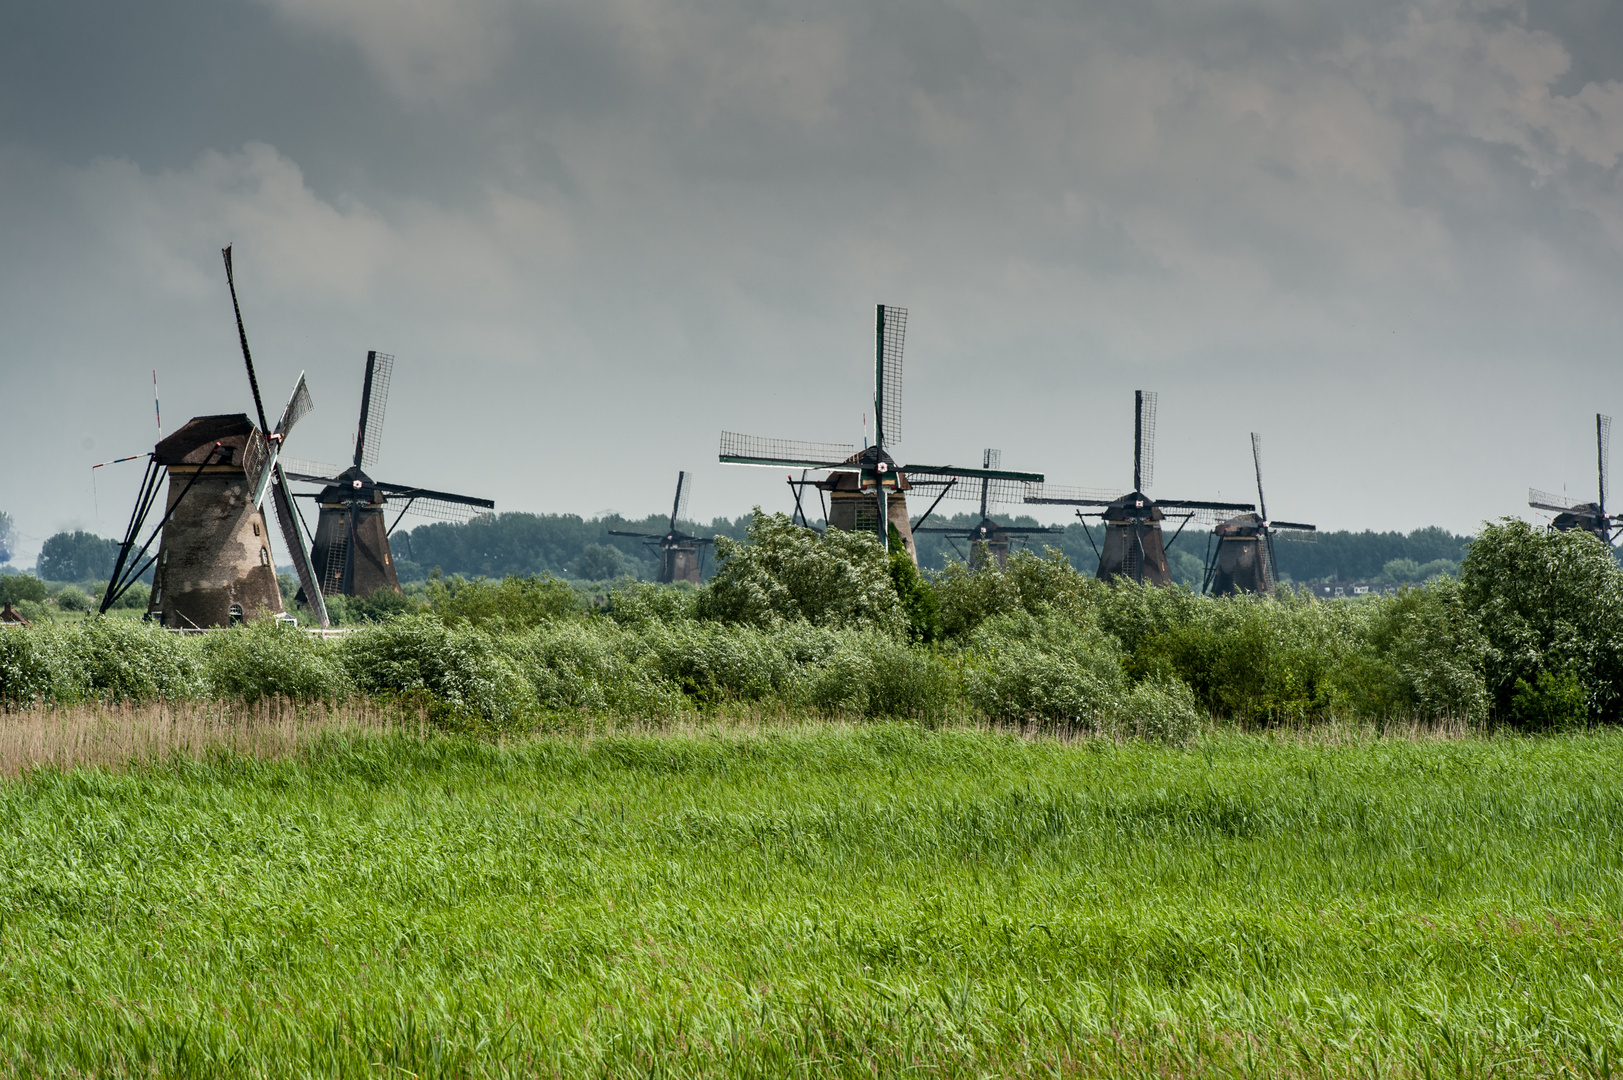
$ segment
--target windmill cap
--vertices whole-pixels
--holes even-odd
[[[156,445],[154,452],[155,464],[166,466],[203,464],[216,445],[233,450],[233,460],[241,461],[243,451],[256,428],[245,413],[195,417]]]

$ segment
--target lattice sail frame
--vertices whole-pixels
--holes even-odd
[[[679,489],[675,503],[673,515],[673,529],[678,521],[687,520],[687,516],[693,483],[693,473],[682,470],[679,474]]]
[[[408,503],[398,512],[406,515],[461,524],[465,524],[481,517],[494,516],[494,512],[485,508],[430,498],[413,499],[408,495],[395,494],[391,496],[390,502],[404,502]]]
[[[878,341],[876,347],[878,365],[875,409],[879,424],[880,444],[887,448],[901,442],[900,421],[902,396],[903,356],[908,315],[907,309],[890,305],[880,305],[878,309]]]
[[[1146,489],[1153,485],[1154,479],[1156,421],[1158,408],[1158,393],[1154,391],[1144,391],[1143,396],[1141,427],[1141,451],[1140,470],[1142,478],[1142,485]]]
[[[395,358],[392,354],[375,352],[367,410],[367,421],[365,429],[361,436],[363,440],[361,464],[364,469],[375,465],[378,459],[382,425],[384,420]]]
[[[1597,413],[1597,443],[1599,507],[1603,510],[1610,501],[1609,484],[1609,476],[1611,417]]]
[[[275,434],[281,435],[285,439],[297,423],[313,409],[313,400],[306,381],[305,374],[301,373],[275,429]]]
[[[952,476],[907,471],[905,475],[912,486],[933,498],[945,489],[944,500],[980,503],[983,483],[987,485],[987,505],[1005,505],[1025,502],[1027,490],[1035,486],[1027,481],[962,477],[954,485]]]
[[[1528,492],[1528,499],[1529,505],[1535,508],[1551,510],[1558,512],[1574,508],[1581,504],[1564,494],[1558,494],[1529,487]]]
[[[742,433],[722,431],[720,442],[720,455],[724,458],[740,458],[744,464],[756,463],[778,467],[786,463],[805,463],[804,468],[829,468],[845,464],[859,452],[853,444],[824,443],[749,435]]]

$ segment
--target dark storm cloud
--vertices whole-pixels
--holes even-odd
[[[1579,0],[1537,5],[1453,2],[1279,3],[765,4],[587,0],[275,0],[125,4],[65,2],[0,15],[0,378],[6,401],[30,403],[0,437],[8,460],[31,464],[0,479],[0,503],[36,535],[68,523],[98,525],[85,466],[152,439],[142,387],[158,367],[170,418],[245,406],[217,249],[234,239],[264,382],[280,387],[306,368],[317,397],[302,456],[343,458],[365,349],[392,348],[401,359],[385,454],[388,473],[495,495],[505,508],[642,511],[661,500],[676,467],[699,467],[698,513],[782,504],[781,477],[713,465],[719,427],[822,439],[860,438],[872,302],[909,304],[908,452],[968,460],[989,444],[1064,483],[1121,484],[1132,387],[1163,391],[1162,486],[1168,494],[1242,493],[1249,485],[1246,431],[1267,433],[1281,504],[1333,526],[1454,526],[1517,510],[1525,484],[1585,484],[1582,413],[1618,407],[1623,45],[1618,5]]]

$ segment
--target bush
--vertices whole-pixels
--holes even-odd
[[[167,633],[151,624],[99,617],[84,624],[76,633],[90,692],[103,700],[137,702],[155,699],[184,700],[202,696],[208,690],[195,639]]]
[[[203,640],[203,654],[207,679],[214,696],[252,703],[261,699],[281,697],[305,700],[337,700],[349,697],[356,689],[337,648],[271,619],[262,619],[227,632],[208,635]]]
[[[700,704],[764,699],[787,683],[792,665],[771,634],[748,627],[726,627],[702,621],[668,626],[649,626],[640,636],[650,650],[658,673],[667,683]]]
[[[578,710],[644,717],[668,717],[680,710],[683,695],[661,678],[655,654],[640,638],[609,623],[565,621],[502,642],[505,650],[533,687],[540,708],[552,710]]]
[[[1036,615],[1024,611],[998,616],[986,621],[971,639],[964,670],[964,692],[973,706],[994,722],[1037,722],[1081,727],[1084,731],[1106,729],[1120,704],[1125,685],[1121,652],[1116,640],[1088,620],[1077,622],[1048,609]]]
[[[55,599],[59,610],[83,613],[93,610],[98,603],[87,593],[75,586],[70,585],[61,589],[57,594]]]
[[[748,543],[741,544],[727,537],[716,538],[718,571],[698,603],[699,617],[763,629],[785,621],[803,620],[817,627],[876,630],[899,637],[908,633],[908,616],[892,585],[886,554],[873,536],[831,528],[821,535],[793,523],[783,514],[764,514],[757,508],[748,531]]]
[[[1515,723],[1531,731],[1557,732],[1581,729],[1586,723],[1588,712],[1588,696],[1578,678],[1570,673],[1555,674],[1548,671],[1539,672],[1536,685],[1530,685],[1525,679],[1518,679],[1509,709],[1509,717]]]
[[[80,629],[37,624],[31,628],[0,630],[0,702],[9,707],[26,707],[37,703],[66,704],[82,700],[90,694],[90,680],[79,645]]]
[[[1408,712],[1431,718],[1450,716],[1475,722],[1487,718],[1489,699],[1485,675],[1486,642],[1475,614],[1467,607],[1459,584],[1444,577],[1422,588],[1402,590],[1397,596],[1372,604],[1366,636],[1367,647],[1345,664],[1343,676],[1349,699],[1360,713],[1377,716]]]
[[[514,732],[528,727],[538,709],[534,688],[489,634],[470,627],[449,628],[433,615],[411,615],[359,630],[344,638],[340,651],[346,670],[358,689],[371,693],[430,694],[437,705],[436,720],[477,731]]]
[[[365,597],[348,597],[344,614],[350,622],[384,622],[397,617],[419,611],[421,606],[401,593],[385,587]]]
[[[575,564],[575,573],[581,579],[595,581],[608,581],[617,579],[633,572],[629,560],[616,548],[602,543],[592,543],[585,546]]]
[[[470,625],[495,633],[513,632],[531,629],[550,621],[576,613],[579,609],[573,588],[561,579],[546,575],[541,577],[508,577],[500,582],[454,578],[430,581],[427,592],[429,605],[447,626]]]
[[[1062,553],[1049,547],[1041,558],[1028,551],[1015,551],[1005,567],[988,566],[972,571],[963,563],[952,563],[931,578],[932,588],[938,599],[943,636],[964,639],[989,618],[1021,610],[1031,613],[1053,610],[1079,619],[1090,618],[1095,605],[1109,593],[1109,587],[1076,571]]]
[[[903,545],[897,529],[891,525],[890,530],[889,571],[892,587],[898,597],[907,620],[909,640],[919,643],[935,642],[941,635],[941,622],[939,601],[928,581],[924,579]]]
[[[1582,689],[1592,714],[1599,719],[1616,720],[1623,709],[1623,575],[1612,553],[1595,536],[1579,530],[1558,533],[1536,531],[1525,522],[1507,519],[1486,526],[1461,565],[1461,597],[1476,617],[1485,640],[1484,659],[1486,686],[1496,711],[1514,722],[1521,715],[1516,704],[1523,683],[1537,693],[1545,672],[1558,679],[1571,675]]]
[[[615,588],[610,594],[607,614],[618,624],[625,626],[640,626],[689,621],[695,617],[699,591],[687,583],[664,585],[645,582],[626,582]]]
[[[1193,692],[1186,684],[1176,678],[1156,677],[1140,683],[1130,689],[1122,700],[1117,716],[1116,735],[1123,737],[1135,737],[1149,741],[1178,745],[1185,745],[1199,732],[1202,716]]]
[[[780,641],[787,658],[798,664],[787,696],[796,703],[808,705],[826,713],[857,716],[868,719],[889,718],[936,720],[946,712],[955,693],[955,679],[944,661],[938,656],[904,644],[884,634],[869,632],[840,632],[818,643],[823,648],[806,649],[811,642]]]

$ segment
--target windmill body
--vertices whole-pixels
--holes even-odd
[[[1167,587],[1172,583],[1167,553],[1190,519],[1223,511],[1255,511],[1253,504],[1201,500],[1153,499],[1144,491],[1152,483],[1157,402],[1154,392],[1135,391],[1133,466],[1133,488],[1128,494],[1109,498],[1063,494],[1034,488],[1025,501],[1029,503],[1103,507],[1095,512],[1076,511],[1078,518],[1100,517],[1104,534],[1096,576],[1102,580],[1128,579],[1141,583]],[[1170,542],[1164,538],[1163,523],[1170,515],[1180,519],[1179,531]]]
[[[724,431],[722,435],[719,460],[725,463],[830,472],[815,484],[828,498],[827,524],[833,528],[871,533],[887,548],[892,527],[916,566],[917,557],[905,494],[924,479],[947,485],[961,478],[987,478],[1041,483],[1042,474],[965,469],[952,466],[900,464],[888,451],[899,438],[902,359],[907,310],[887,305],[876,306],[874,404],[874,443],[858,451],[854,446],[757,437]]]
[[[1576,503],[1563,496],[1534,489],[1529,489],[1529,505],[1534,508],[1551,512],[1555,515],[1548,526],[1553,531],[1583,530],[1590,533],[1610,547],[1617,532],[1616,517],[1607,511],[1606,504],[1609,493],[1609,453],[1611,418],[1603,414],[1595,414],[1597,474],[1597,501]]]
[[[310,496],[317,502],[319,513],[310,559],[321,594],[364,598],[383,590],[401,592],[388,537],[394,526],[385,520],[392,498],[400,504],[396,516],[415,511],[455,521],[495,508],[491,500],[376,481],[364,469],[376,462],[394,357],[371,350],[364,369],[361,407],[352,466],[339,472],[331,467],[309,466],[287,473],[296,482],[322,484],[320,492]]]
[[[1311,538],[1317,527],[1310,524],[1269,520],[1260,467],[1260,434],[1252,432],[1251,437],[1260,511],[1240,514],[1216,524],[1208,541],[1205,588],[1213,596],[1223,596],[1244,593],[1268,593],[1279,583],[1274,544],[1275,535],[1282,534],[1288,539],[1305,540]]]
[[[713,538],[702,538],[680,531],[678,520],[685,516],[686,506],[691,493],[691,475],[684,471],[679,473],[675,497],[667,530],[659,534],[648,534],[610,529],[610,535],[640,537],[647,543],[660,549],[660,566],[656,579],[660,583],[688,582],[696,585],[701,582],[703,569],[703,552],[706,546],[713,543]]]
[[[165,524],[162,528],[147,616],[168,627],[196,630],[275,616],[284,608],[272,554],[267,516],[252,500],[253,485],[245,466],[251,454],[262,453],[264,437],[245,413],[196,417],[156,445],[152,460],[166,475]]]

